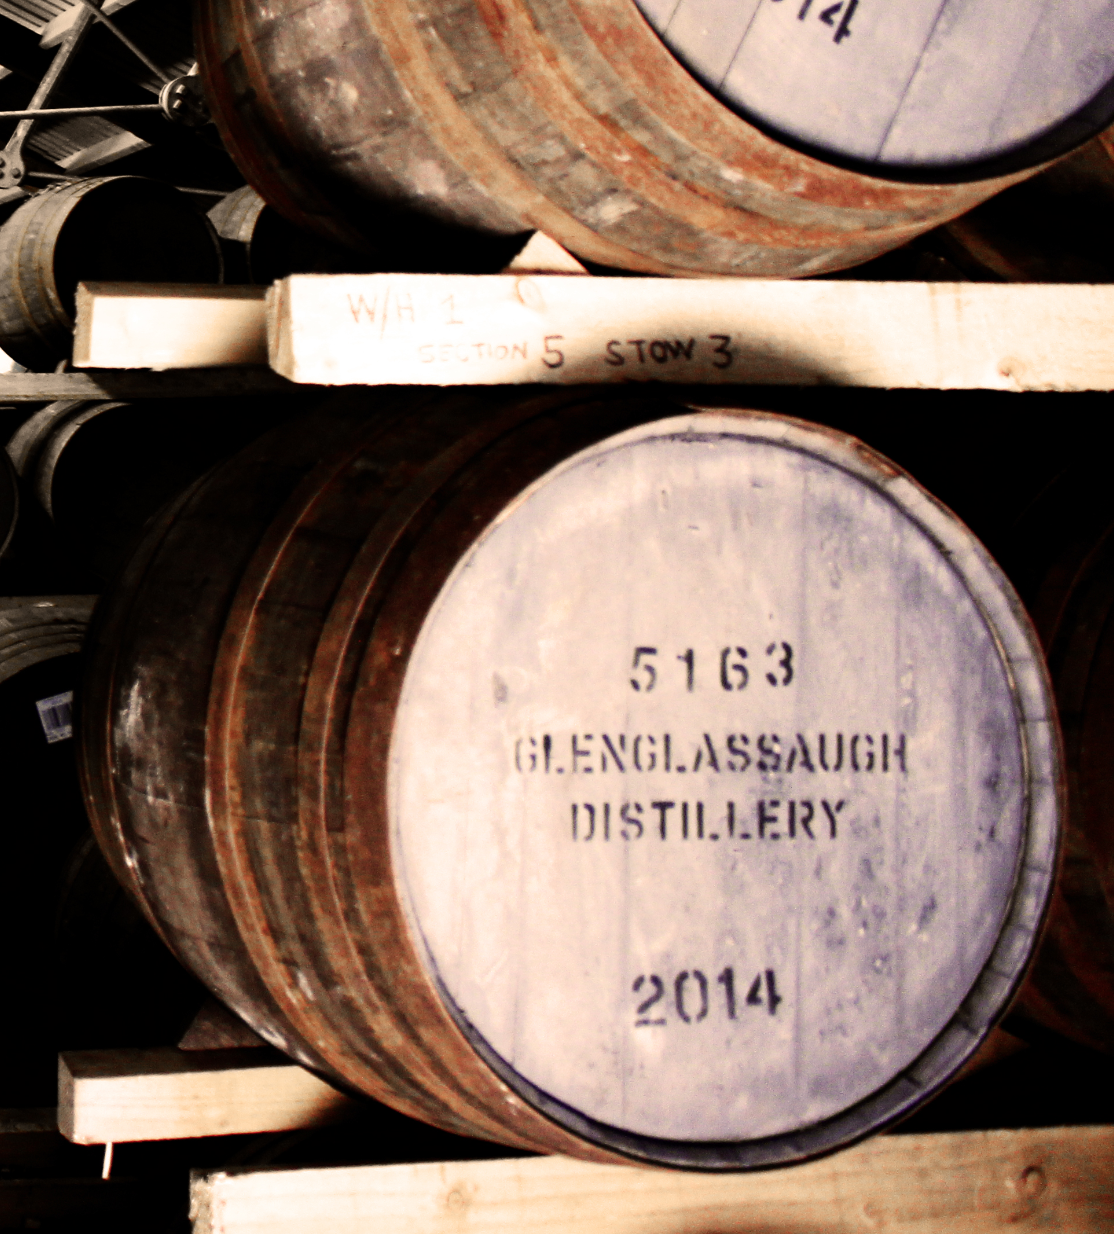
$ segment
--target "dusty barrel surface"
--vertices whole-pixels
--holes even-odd
[[[169,185],[140,177],[97,177],[46,189],[20,206],[0,228],[0,348],[29,369],[51,368],[70,354],[74,324],[76,285],[81,280],[203,283],[220,282],[221,262],[218,240],[207,220],[194,209],[187,196]]]
[[[977,1047],[1022,980],[1057,861],[1058,749],[1038,648],[1008,583],[965,528],[903,473],[853,439],[770,414],[700,411],[642,397],[381,391],[339,398],[311,422],[275,432],[215,472],[160,520],[99,615],[82,732],[83,775],[95,829],[111,860],[180,957],[256,1030],[306,1063],[447,1129],[589,1158],[727,1170],[788,1163],[836,1148],[892,1121],[936,1090]]]
[[[412,6],[406,1],[333,0],[327,5],[251,0],[207,0],[199,6],[197,48],[210,105],[226,146],[251,184],[290,220],[367,248],[385,269],[399,269],[400,253],[390,215],[458,225],[496,236],[540,228],[581,257],[614,267],[672,275],[800,276],[847,267],[889,250],[981,202],[1051,154],[1064,153],[1103,126],[1093,117],[1050,148],[1031,149],[1005,125],[1009,167],[974,157],[964,145],[972,125],[995,120],[990,104],[980,99],[960,121],[940,118],[948,150],[923,156],[927,168],[902,165],[909,182],[895,182],[896,164],[867,158],[855,142],[837,142],[823,159],[794,147],[817,134],[764,131],[713,92],[668,49],[678,23],[692,17],[721,54],[731,56],[733,24],[757,12],[754,3],[727,8],[695,0],[677,6],[646,4],[647,20],[632,0],[513,0],[496,8],[473,0]],[[894,34],[910,7],[858,3],[854,37],[832,43],[834,6],[822,3],[798,22],[799,4],[764,0],[752,27],[788,25],[789,49],[759,49],[765,73],[747,73],[747,81],[780,90],[785,102],[837,120],[849,136],[867,130],[863,113],[883,111],[901,95],[901,61],[917,51]],[[948,91],[928,88],[935,104],[963,104],[986,81],[982,55],[935,65],[953,76]],[[1065,106],[1063,88],[1029,82],[1039,110]],[[1012,27],[1015,13],[1001,0],[966,7]],[[1056,5],[1036,4],[1036,17],[1057,31]],[[452,263],[455,249],[447,245],[439,260]]]

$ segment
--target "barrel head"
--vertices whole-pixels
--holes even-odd
[[[457,565],[424,623],[408,667],[392,740],[390,800],[399,892],[448,1006],[479,1052],[510,1086],[567,1128],[624,1152],[692,1167],[766,1165],[807,1156],[886,1124],[946,1079],[984,1036],[1020,979],[1051,885],[1056,852],[1056,739],[1033,638],[1002,577],[965,528],[898,471],[850,440],[774,417],[704,412],[643,426],[580,452],[513,500]]]

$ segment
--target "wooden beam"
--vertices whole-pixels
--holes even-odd
[[[77,289],[73,365],[78,368],[194,368],[267,363],[264,322],[264,287],[160,284],[81,283]]]
[[[305,388],[291,383],[266,367],[247,366],[240,368],[188,369],[164,372],[124,371],[119,370],[52,373],[0,373],[0,405],[27,402],[48,402],[65,399],[137,399],[214,397],[244,394],[305,394]]]
[[[421,384],[558,383],[643,381],[1062,391],[1114,389],[1114,286],[746,280],[682,280],[524,275],[379,275],[292,276],[275,285],[269,298],[268,329],[271,365],[293,381],[329,384]]]
[[[258,1048],[194,1051],[162,1048],[70,1052],[60,1055],[58,1127],[68,1139],[84,1145],[286,1130],[322,1125],[342,1118],[360,1106],[325,1082],[271,1049]]]
[[[301,1234],[322,1229],[334,1234],[457,1234],[465,1228],[469,1234],[647,1234],[757,1234],[846,1234],[884,1229],[892,1234],[995,1234],[1036,1228],[1083,1234],[1109,1230],[1114,1219],[1114,1127],[1076,1128],[879,1137],[830,1158],[788,1169],[745,1175],[713,1175],[595,1165],[558,1157],[259,1172],[231,1171],[194,1175],[191,1202],[195,1234]]]

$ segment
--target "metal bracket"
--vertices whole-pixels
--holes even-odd
[[[90,1],[88,7],[83,7],[54,56],[49,68],[36,89],[26,110],[30,112],[38,112],[44,109],[81,44],[94,18],[97,6]],[[26,167],[22,153],[24,145],[39,117],[33,114],[20,120],[0,155],[0,190],[18,188],[26,173]]]
[[[167,119],[189,127],[201,127],[209,123],[211,118],[208,107],[202,91],[199,77],[189,74],[177,78],[164,85],[159,95],[159,105]]]

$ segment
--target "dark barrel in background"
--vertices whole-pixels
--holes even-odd
[[[1005,559],[1030,608],[1047,655],[1063,731],[1070,810],[1065,835],[1063,868],[1048,927],[1021,1002],[1022,1010],[1046,1026],[1106,1053],[1114,1053],[1114,813],[1110,753],[1114,746],[1114,508],[1105,462],[1097,458],[1068,464],[1031,505],[1019,521]]]
[[[1021,15],[1006,0],[889,5],[753,0],[725,9],[706,0],[636,6],[633,0],[517,0],[494,6],[475,0],[412,7],[407,0],[261,3],[257,0],[205,0],[198,8],[197,49],[210,106],[229,153],[262,197],[293,222],[365,248],[382,269],[457,269],[476,238],[541,229],[580,257],[603,265],[658,274],[788,277],[823,273],[864,262],[966,211],[1042,163],[1080,144],[1114,119],[1108,56],[1095,53],[1109,33],[1054,0],[1033,0]],[[454,240],[429,245],[428,266],[397,238],[421,219],[432,234],[439,227],[469,229]],[[738,64],[711,65],[703,53]]]
[[[267,285],[292,273],[358,273],[366,269],[367,263],[363,254],[293,225],[263,200],[251,186],[243,186],[225,197],[210,209],[207,216],[223,242],[226,282]]]
[[[546,1152],[708,1169],[771,1167],[828,1152],[895,1121],[938,1090],[977,1049],[1020,986],[1056,872],[1059,748],[1037,644],[1010,586],[968,531],[899,469],[848,436],[778,416],[735,410],[703,412],[644,396],[382,390],[339,395],[312,419],[280,428],[219,468],[156,521],[99,613],[83,708],[82,777],[96,833],[115,871],[180,958],[257,1032],[307,1065],[444,1129]]]
[[[202,991],[162,944],[110,872],[91,835],[77,775],[73,741],[75,696],[80,690],[83,642],[95,596],[63,595],[0,598],[0,739],[4,753],[3,863],[0,867],[0,915],[5,937],[4,1015],[0,1021],[0,1079],[7,1102],[32,1108],[52,1104],[56,1092],[59,1049],[174,1044],[201,1003]]]

